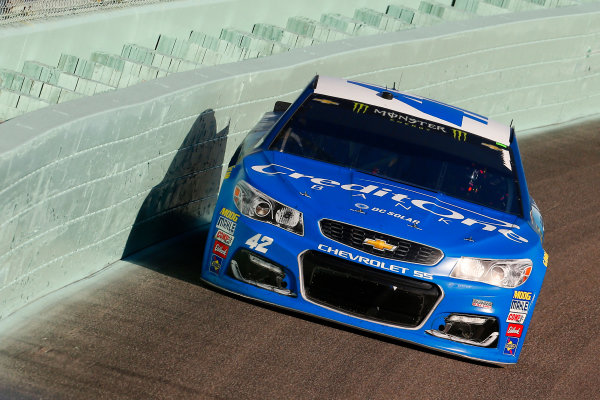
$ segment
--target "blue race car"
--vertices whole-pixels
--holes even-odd
[[[514,129],[477,114],[429,99],[355,81],[317,76],[293,104],[278,102],[273,113],[267,113],[234,154],[222,186],[208,236],[201,274],[203,281],[233,293],[336,322],[465,357],[498,364],[514,364],[518,360],[546,270],[547,256],[542,247],[543,223],[538,208],[528,192]]]

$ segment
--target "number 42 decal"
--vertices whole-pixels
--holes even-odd
[[[248,239],[245,243],[249,248],[257,251],[258,252],[265,253],[269,250],[267,247],[273,243],[273,238],[266,236],[262,236],[261,234],[257,234],[252,237]]]

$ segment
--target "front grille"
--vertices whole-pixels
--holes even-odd
[[[429,314],[438,301],[442,293],[440,288],[435,284],[378,270],[330,255],[314,251],[309,251],[304,254],[302,259],[303,287],[305,297],[312,302],[352,315],[369,320],[409,328],[414,328],[420,325]]]
[[[364,252],[386,258],[405,262],[432,266],[436,264],[443,258],[443,252],[439,249],[389,235],[340,222],[327,219],[320,220],[321,233],[326,237]],[[383,240],[387,243],[397,247],[394,251],[379,250],[363,243],[366,238]]]

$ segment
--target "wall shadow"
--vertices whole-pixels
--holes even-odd
[[[197,267],[199,271],[204,244],[202,229],[207,227],[211,219],[217,197],[223,166],[229,125],[218,132],[214,109],[207,109],[198,116],[179,148],[174,158],[160,183],[154,186],[145,199],[139,210],[123,251],[121,258],[175,276],[184,273],[174,269],[190,268],[189,263],[183,263],[170,259],[160,259],[154,251],[152,257],[138,252],[148,247],[191,232],[196,232],[196,240],[186,242],[188,246],[193,244],[193,248],[186,249],[186,253],[194,254],[198,262]]]

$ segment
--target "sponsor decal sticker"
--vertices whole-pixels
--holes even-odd
[[[374,212],[376,212],[406,221],[407,222],[419,225],[420,221],[412,218],[400,213],[394,211],[390,211],[376,207],[369,207],[367,204],[358,203],[354,205],[362,210],[369,209]],[[395,205],[406,209],[401,201]],[[410,209],[410,205],[408,208]]]
[[[213,253],[219,256],[224,258],[227,257],[229,246],[217,240],[216,240],[213,247]]]
[[[224,180],[228,179],[230,177],[231,173],[235,167],[236,166],[233,166],[228,168],[224,177]]]
[[[494,304],[490,301],[481,300],[477,299],[473,299],[472,301],[472,305],[476,307],[487,309],[491,309],[493,305]]]
[[[378,114],[384,117],[387,115],[391,122],[395,122],[421,130],[448,133],[451,129],[454,139],[460,141],[466,141],[467,137],[467,132],[452,128],[436,124],[430,121],[420,119],[407,115],[384,110],[374,109],[372,114]]]
[[[512,299],[510,310],[512,312],[518,312],[522,313],[527,314],[529,307],[529,301],[513,300]]]
[[[353,112],[357,113],[361,113],[364,114],[368,110],[370,106],[365,104],[361,103],[354,102],[353,111]]]
[[[504,348],[503,354],[513,356],[517,355],[516,354],[516,350],[518,346],[520,339],[518,338],[512,338],[508,337],[506,341]]]
[[[500,151],[502,151],[502,149],[495,145],[490,144],[486,143],[483,143],[481,144],[493,150]],[[507,147],[503,145],[501,145],[504,147]],[[498,142],[497,144],[499,144]]]
[[[235,237],[221,230],[217,230],[216,234],[215,235],[215,239],[216,239],[224,243],[230,247]]]
[[[522,334],[523,328],[524,326],[520,324],[514,324],[510,323],[508,326],[506,333],[506,336],[520,338]]]
[[[391,121],[427,131],[438,131],[449,134],[452,130],[452,137],[459,141],[467,141],[467,133],[461,130],[448,127],[426,120],[409,115],[384,109],[384,110],[359,102],[354,102],[352,110],[355,113],[360,114],[364,114],[368,113],[374,115],[378,115]]]
[[[467,136],[467,132],[452,128],[454,140],[455,139],[456,139],[460,141],[462,137],[462,141],[466,141]]]
[[[526,315],[528,313],[531,301],[535,298],[533,292],[521,291],[513,291],[513,300],[511,301],[510,312],[519,313]]]
[[[220,210],[220,215],[225,217],[225,218],[229,219],[234,222],[237,222],[240,215],[224,207],[223,207],[221,211]]]
[[[220,216],[217,222],[216,227],[217,229],[221,230],[230,235],[233,235],[235,231],[236,227],[236,223],[222,216]]]
[[[523,324],[525,320],[527,314],[520,313],[510,312],[507,317],[506,322],[519,324]]]
[[[353,254],[347,251],[339,250],[323,244],[319,244],[318,249],[323,252],[336,255],[336,256],[367,265],[385,270],[419,278],[431,280],[433,279],[433,274],[415,270],[412,271],[408,268],[399,266],[392,264],[386,264],[386,262],[373,259],[358,255]]]
[[[525,300],[529,301],[533,299],[533,294],[532,292],[520,291],[514,291],[513,295],[513,299],[524,300]]]
[[[213,273],[218,274],[223,262],[223,258],[222,258],[215,254],[211,254],[211,260],[209,268],[209,271]]]
[[[320,103],[326,104],[338,106],[339,104],[340,103],[331,100],[319,98],[314,98],[313,101],[322,102]]]
[[[546,268],[548,265],[548,257],[549,259],[548,253],[544,251],[543,263]]]
[[[462,126],[465,118],[487,125],[489,120],[485,117],[457,107],[452,106],[429,99],[396,92],[391,92],[395,99],[412,107],[424,113],[443,120],[458,126]],[[353,81],[347,82],[353,84],[381,93],[384,89],[376,86]]]

